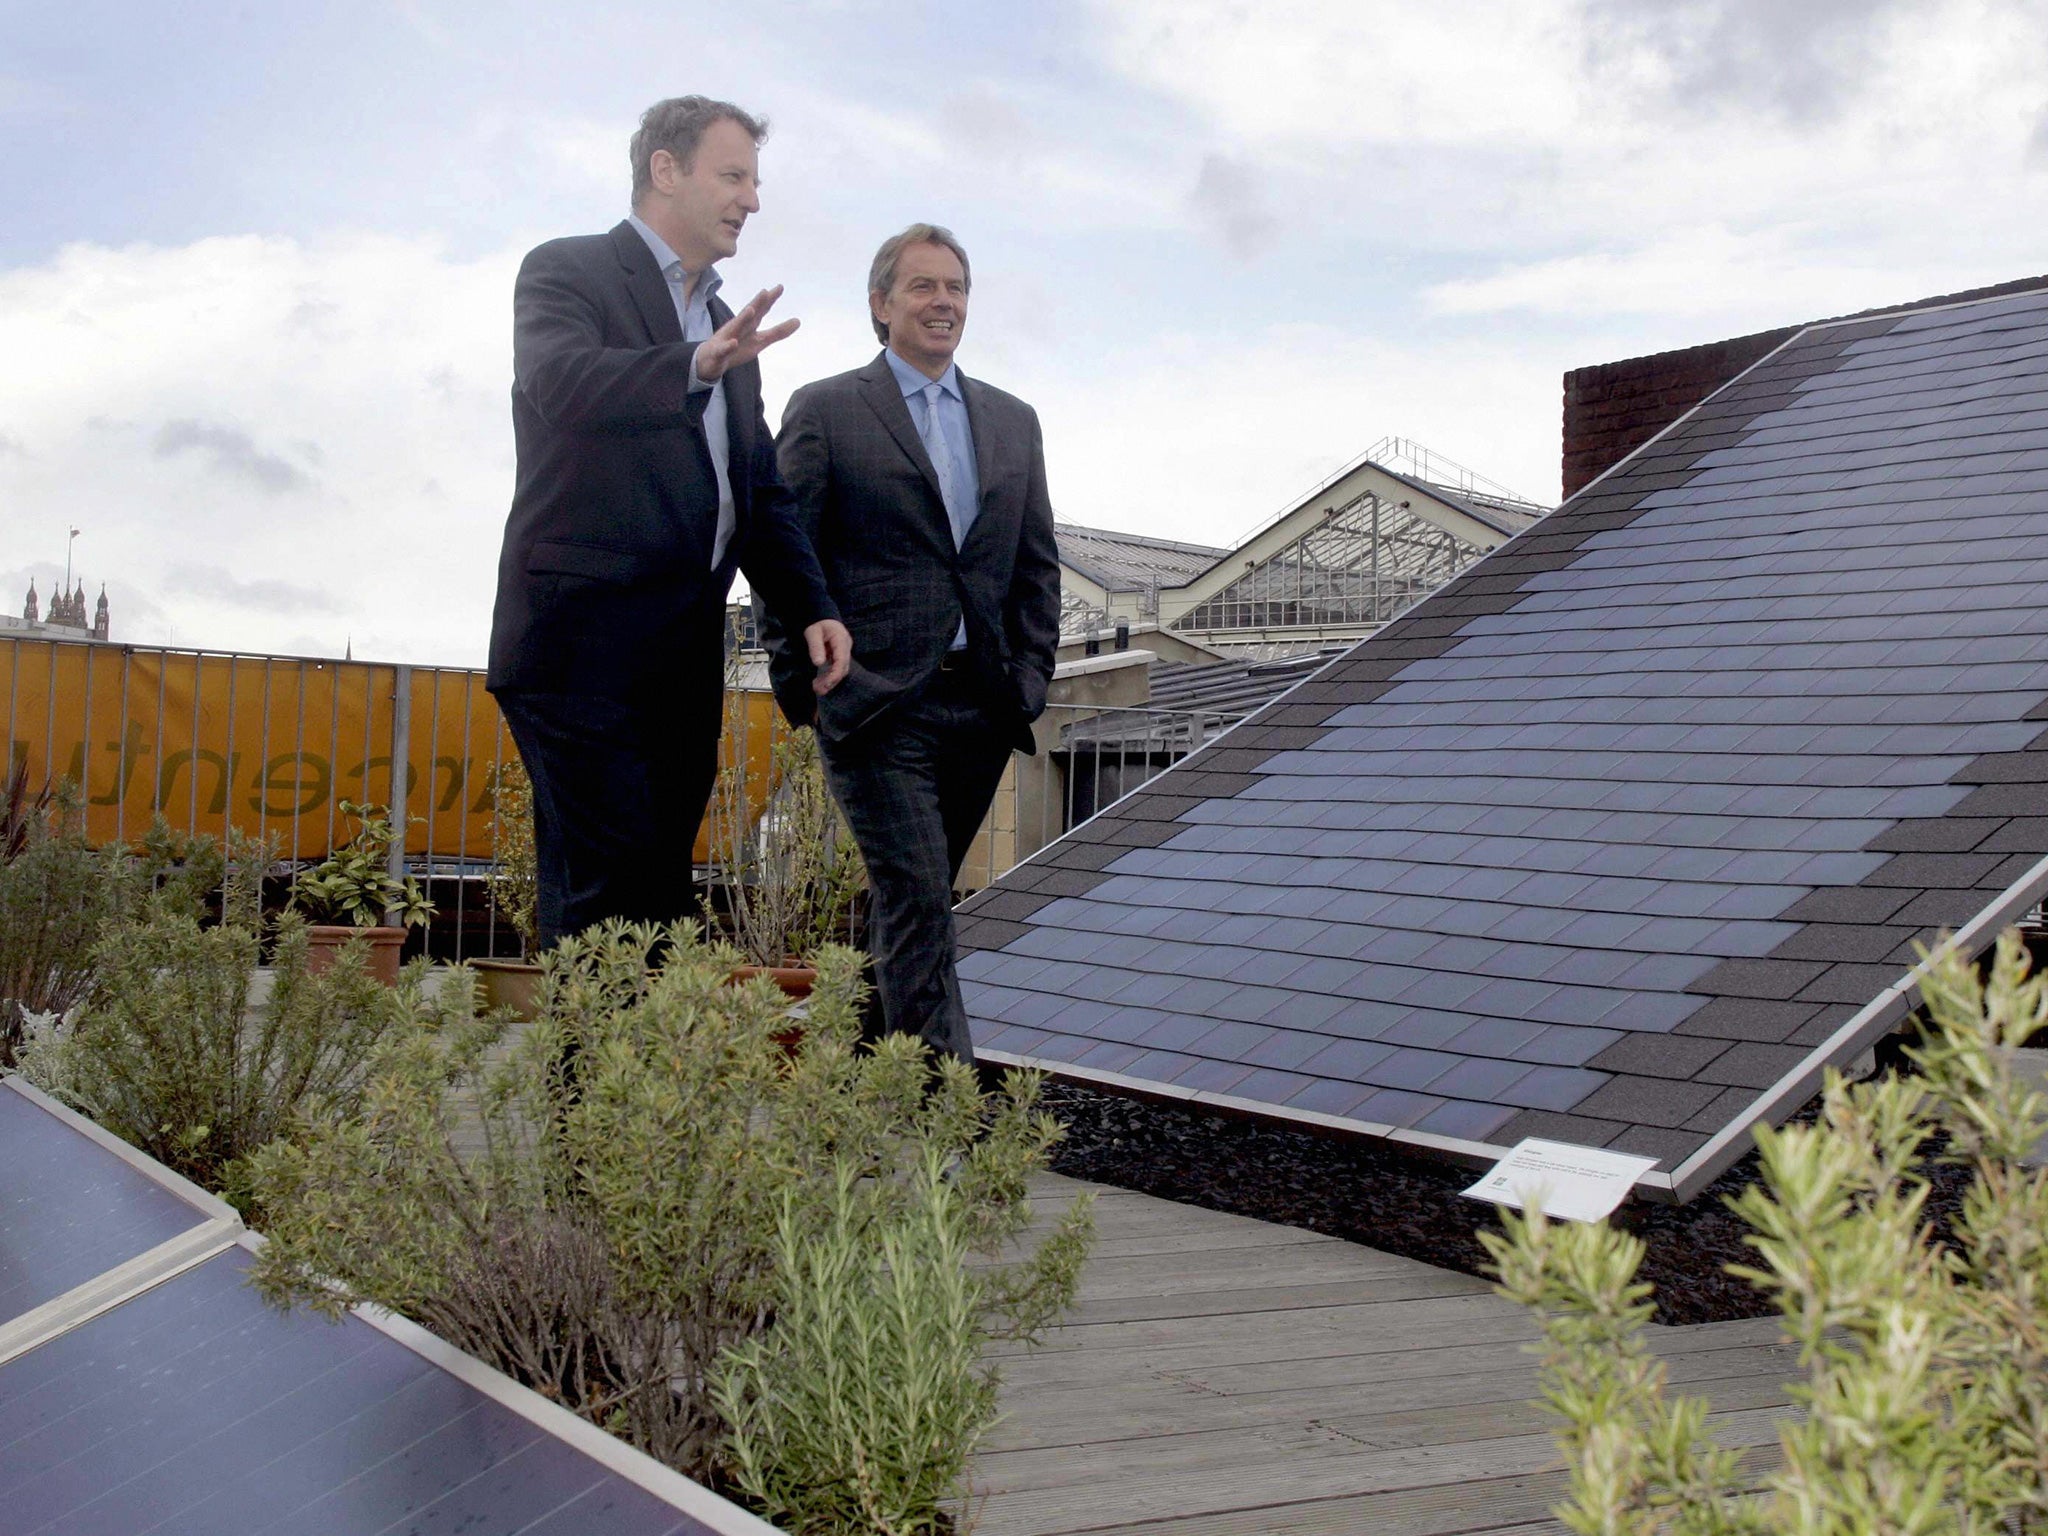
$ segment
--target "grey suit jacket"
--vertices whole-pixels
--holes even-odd
[[[821,700],[811,693],[812,670],[801,643],[788,637],[790,615],[769,609],[762,627],[777,698],[792,724],[814,723],[827,739],[842,740],[886,717],[892,704],[920,687],[940,663],[965,615],[970,662],[985,701],[1021,750],[1033,750],[1029,725],[1043,710],[1059,635],[1060,577],[1039,423],[1032,408],[1007,393],[961,374],[979,479],[979,511],[962,547],[956,551],[938,482],[887,358],[879,354],[868,366],[804,386],[790,399],[777,442],[781,474],[823,569],[834,603],[853,636],[855,659],[848,677]]]

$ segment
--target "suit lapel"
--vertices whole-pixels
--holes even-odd
[[[977,543],[977,537],[992,520],[986,515],[996,472],[996,444],[997,432],[983,387],[961,372],[958,376],[967,410],[977,469],[977,504],[976,515],[963,546],[963,553]]]
[[[950,523],[946,519],[943,496],[936,474],[911,417],[899,384],[885,357],[880,355],[859,376],[862,396],[904,453],[919,470],[930,493],[930,508],[936,511],[938,521],[945,529],[945,543],[950,546],[952,539]]]
[[[628,221],[622,221],[611,231],[614,248],[626,276],[628,290],[654,344],[677,343],[684,338],[667,282],[646,243]]]

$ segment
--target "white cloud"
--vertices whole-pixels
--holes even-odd
[[[1406,436],[1538,499],[1554,496],[1558,477],[1557,374],[1547,361],[1503,338],[1441,343],[1376,340],[1331,326],[1272,324],[1250,328],[1224,360],[1209,337],[1195,332],[1156,338],[1106,354],[1085,375],[1036,367],[1004,381],[1037,405],[1044,428],[1050,488],[1061,520],[1227,546],[1286,507],[1382,436]]]
[[[432,242],[363,235],[304,245],[288,239],[221,238],[179,247],[69,247],[43,265],[0,273],[0,420],[24,451],[0,456],[0,503],[45,510],[49,529],[19,528],[20,553],[63,548],[62,520],[81,527],[76,564],[89,581],[116,580],[148,599],[124,603],[115,623],[122,638],[161,642],[173,624],[184,642],[258,649],[321,633],[336,652],[349,636],[390,635],[416,660],[480,661],[510,477],[508,313],[514,255],[452,260]],[[162,633],[147,630],[152,609],[162,610]]]
[[[1574,46],[1569,6],[1554,0],[1438,0],[1425,8],[1400,0],[1268,0],[1254,7],[1231,0],[1097,0],[1096,10],[1109,60],[1127,74],[1193,104],[1225,133],[1248,140],[1293,139],[1313,144],[1513,144],[1554,135],[1572,122]]]
[[[1457,316],[1521,313],[1579,319],[1631,316],[1660,323],[1682,322],[1703,338],[1800,320],[1824,318],[1940,292],[1944,286],[1987,285],[2014,275],[2009,264],[1981,261],[1959,278],[1955,267],[1914,270],[1894,253],[1860,262],[1850,250],[1822,258],[1800,252],[1778,233],[1741,234],[1717,225],[1681,232],[1636,250],[1591,252],[1511,266],[1484,277],[1442,282],[1425,291],[1425,301],[1434,313]]]

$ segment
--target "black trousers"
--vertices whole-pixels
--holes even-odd
[[[973,1062],[972,1042],[956,975],[952,888],[969,847],[987,812],[1011,752],[1008,734],[980,705],[964,672],[941,672],[873,725],[843,742],[820,741],[829,781],[863,855],[871,890],[868,932],[881,1029],[919,1035],[934,1049]]]
[[[672,691],[660,697],[617,697],[598,694],[502,693],[497,700],[533,785],[539,928],[542,947],[612,917],[665,924],[700,911],[693,871],[694,847],[717,773],[723,697],[723,673],[715,652],[707,665],[679,669]]]

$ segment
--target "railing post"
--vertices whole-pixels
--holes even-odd
[[[412,667],[400,663],[394,669],[394,696],[390,758],[390,813],[393,835],[387,858],[387,869],[393,879],[402,881],[406,872],[406,847],[409,831],[408,793],[409,789],[409,759]],[[386,924],[393,924],[397,908],[387,908],[384,916]]]

